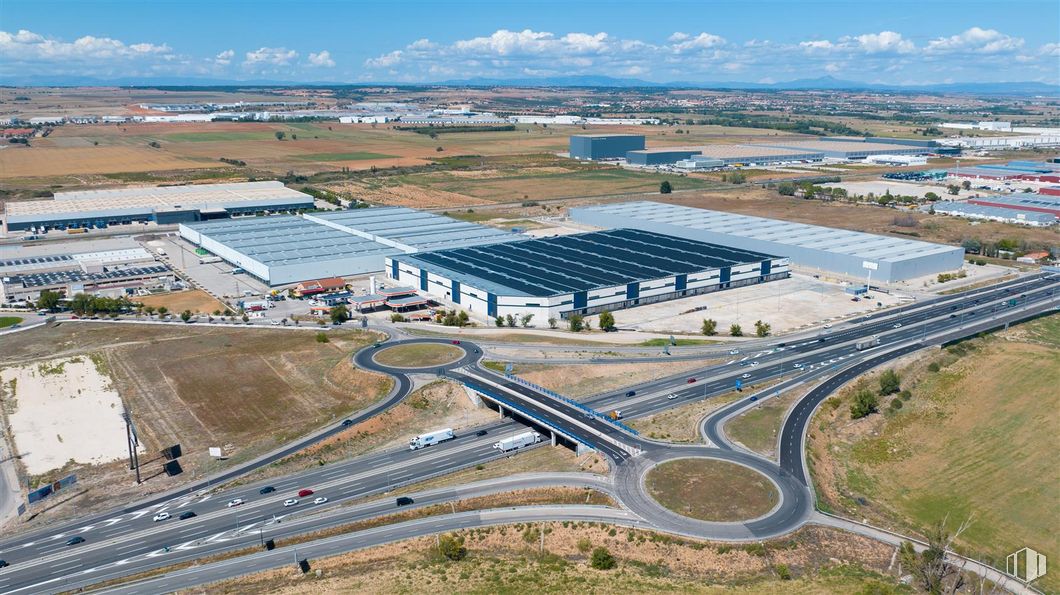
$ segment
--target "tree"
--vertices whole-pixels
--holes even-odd
[[[149,317],[153,315],[156,310],[157,309],[153,306],[147,305],[148,306],[144,306],[143,310]]]
[[[709,336],[713,336],[717,334],[717,322],[712,319],[704,319],[702,325],[702,334]]]
[[[58,306],[61,295],[57,292],[48,290],[42,290],[36,304],[37,309],[44,310],[54,311]]]
[[[391,322],[405,322],[406,320],[405,318],[402,314],[395,312],[391,314]]]
[[[280,141],[284,140],[285,136],[286,136],[284,132],[282,131],[276,131],[275,134],[275,138]]]
[[[568,320],[569,327],[572,332],[580,332],[584,327],[584,317],[579,314],[572,314]]]
[[[165,317],[168,312],[168,308],[164,306],[160,306],[156,309],[161,317]]]
[[[324,332],[318,332],[316,335],[316,342],[321,343],[328,343],[329,339],[326,333]]]
[[[602,330],[608,331],[615,328],[615,323],[614,316],[610,312],[605,310],[600,313],[599,316],[598,327]]]
[[[244,323],[248,323],[250,319],[249,320],[249,316],[245,313],[244,312],[241,318]],[[323,323],[323,321],[320,321],[320,323]]]
[[[953,535],[949,534],[945,526],[947,522],[945,518],[929,530],[927,536],[928,546],[919,553],[911,542],[903,541],[899,549],[899,556],[903,569],[912,575],[920,587],[927,593],[955,593],[961,590],[965,583],[965,576],[956,565],[947,560],[946,555],[953,543],[971,525],[967,521],[961,524]]]
[[[933,192],[929,192],[925,193],[924,198],[929,201],[936,201],[940,200],[941,197],[937,194]]]
[[[975,238],[967,238],[962,241],[962,246],[966,252],[971,253],[978,254],[982,249],[982,242]]]
[[[777,191],[780,195],[787,196],[794,196],[796,188],[795,184],[791,182],[780,182],[777,187]]]
[[[971,182],[967,180],[963,180],[961,184],[961,188],[965,190],[969,190],[971,187]]]
[[[738,337],[743,336],[742,329],[740,325],[735,323],[730,326],[730,335],[734,337]]]
[[[291,136],[292,140],[297,140],[297,134],[292,134]]]
[[[947,190],[948,194],[953,195],[958,195],[960,191],[960,187],[956,185],[947,185]]]
[[[771,330],[771,325],[760,320],[755,322],[756,336],[761,337],[765,337],[769,335]]]
[[[664,180],[660,185],[660,194],[670,194],[672,191],[672,185],[668,180]]]
[[[184,310],[180,315],[181,320],[185,323],[188,323],[192,316],[190,310]]]
[[[457,325],[461,327],[467,326],[470,321],[469,316],[467,312],[461,309],[457,316]]]
[[[467,554],[467,549],[464,545],[464,537],[449,534],[445,534],[438,537],[438,545],[439,553],[447,559],[453,561],[458,561],[464,559]]]
[[[501,316],[497,315],[499,316],[496,316],[494,321],[496,326],[499,327],[503,327],[505,323],[505,319]]]
[[[850,408],[852,419],[859,419],[876,412],[878,409],[878,399],[875,393],[869,390],[862,390],[855,394],[853,403]]]
[[[514,328],[517,324],[517,320],[515,315],[511,314],[508,314],[504,317],[508,327]]]
[[[552,329],[556,329],[558,325],[558,321],[555,317],[550,317],[548,320],[549,327]]]
[[[900,379],[898,375],[892,368],[882,373],[879,379],[880,388],[879,393],[882,396],[893,394],[900,392]]]
[[[520,321],[523,328],[527,328],[534,316],[534,314],[526,314],[522,316]]]
[[[618,563],[606,547],[597,547],[592,552],[590,560],[590,565],[593,569],[602,570],[609,570],[615,568]]]
[[[349,318],[349,313],[348,308],[344,305],[340,304],[332,308],[329,313],[330,320],[335,324],[340,324]]]

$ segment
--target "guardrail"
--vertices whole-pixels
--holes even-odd
[[[545,427],[551,428],[555,431],[567,435],[561,428],[555,428],[553,424],[507,399],[498,395],[494,392],[478,386],[473,386],[465,382],[461,382],[466,386],[472,390],[481,393],[489,398],[506,407],[526,417],[535,421]],[[572,436],[567,436],[572,440],[583,443],[587,447],[599,450],[597,446],[584,440],[577,439]]]
[[[505,373],[505,378],[533,389],[555,399],[563,402],[585,413],[606,421],[635,436],[639,435],[638,431],[627,425],[584,404],[559,394],[551,390],[521,378],[513,374]]]

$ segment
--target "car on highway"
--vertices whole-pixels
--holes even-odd
[[[294,506],[298,504],[298,500],[296,499],[288,499],[283,502],[283,506],[286,507]]]
[[[793,368],[797,369],[801,369],[805,366],[801,363],[795,363],[793,366]]]
[[[667,396],[667,400],[673,400],[678,398],[678,396],[676,394],[672,393]]]
[[[353,420],[349,419],[346,419],[341,422],[341,426],[346,427],[352,426],[354,424]]]
[[[893,325],[893,328],[897,329],[902,327],[902,324],[899,322],[898,322]]]
[[[691,384],[696,382],[696,378],[692,377],[689,377],[691,378],[688,378],[687,383]]]
[[[328,502],[328,498],[324,497],[318,497],[313,500],[313,504],[317,505],[322,504]]]
[[[263,487],[259,490],[259,494],[263,494],[262,495],[274,492],[275,488],[271,486],[264,486],[266,487]]]
[[[953,313],[952,312],[949,316],[949,318],[954,319],[952,318],[957,318],[957,314]]]
[[[740,350],[738,349],[731,349],[729,352],[730,355],[738,355],[740,352]]]
[[[751,374],[747,373],[745,373],[740,377],[743,379],[747,379],[751,378]]]
[[[398,497],[396,500],[396,506],[403,506],[410,505],[414,503],[413,499],[409,497]]]
[[[242,505],[244,502],[244,500],[240,498],[236,498],[231,500],[227,502],[226,506],[230,508]]]
[[[78,544],[83,543],[86,541],[84,537],[80,536],[76,536],[71,538],[66,541],[66,545],[69,546]]]
[[[10,565],[9,564],[9,563],[4,560],[0,559],[0,568],[4,568]]]
[[[755,367],[759,365],[759,362],[757,361],[753,361],[748,364],[752,367]]]
[[[758,400],[758,397],[756,396],[751,396],[749,400],[753,402]]]
[[[827,323],[823,325],[823,328],[828,329],[832,328],[833,325],[831,323]]]
[[[164,521],[170,519],[171,515],[167,512],[160,512],[153,516],[153,521],[155,522]]]
[[[305,497],[313,494],[315,492],[311,489],[302,489],[298,491],[297,496],[300,497]]]
[[[636,392],[632,390],[628,391],[625,394],[626,397],[632,397],[636,395]]]
[[[480,430],[474,434],[478,437],[485,436],[489,433],[488,432],[487,430]]]
[[[185,520],[196,517],[198,515],[193,511],[185,511],[178,516],[179,520]]]
[[[453,340],[450,342],[454,345],[460,345],[461,343],[461,341],[459,340]]]

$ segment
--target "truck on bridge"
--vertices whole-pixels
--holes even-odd
[[[541,435],[534,431],[529,431],[518,435],[502,439],[493,445],[493,448],[497,449],[503,452],[507,452],[537,443],[541,441]]]

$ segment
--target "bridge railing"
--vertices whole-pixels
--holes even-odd
[[[639,435],[639,432],[625,424],[586,405],[556,392],[531,382],[510,373],[505,373],[505,377],[510,380],[528,387],[561,401],[579,410],[588,415],[591,415],[614,425],[633,435]]]
[[[517,412],[521,415],[533,420],[545,427],[550,428],[563,434],[562,428],[555,428],[554,425],[543,419],[539,416],[514,403],[510,400],[499,395],[495,392],[478,385],[472,385],[464,382],[465,386],[476,392],[481,393],[489,398],[506,407]],[[574,438],[570,436],[571,439],[582,443],[587,447],[599,450],[596,445],[588,441]]]

